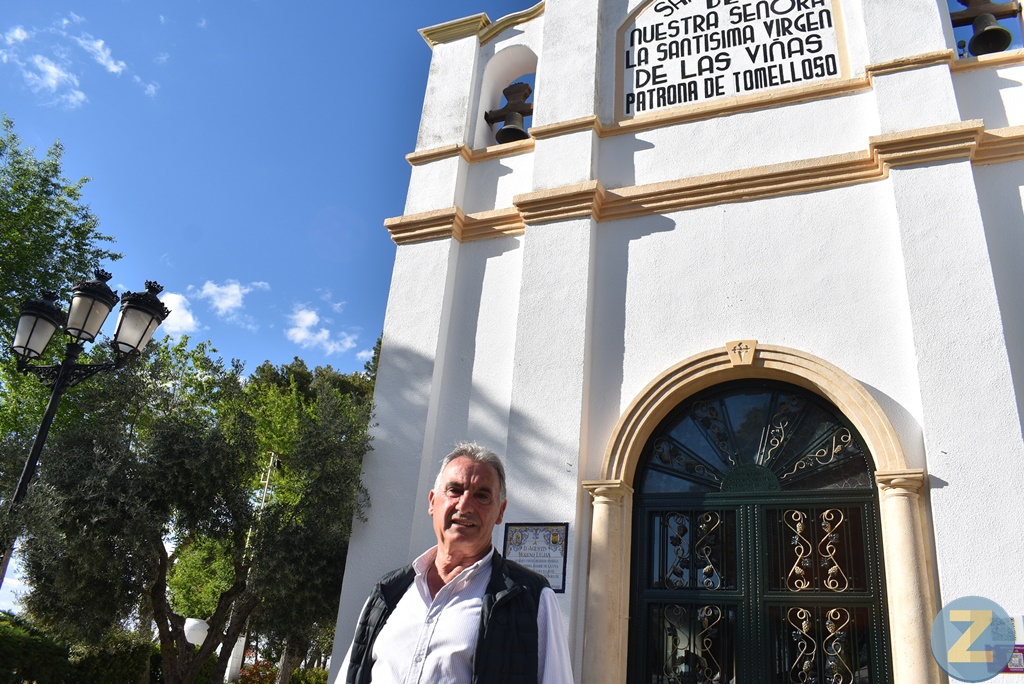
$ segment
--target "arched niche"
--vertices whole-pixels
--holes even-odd
[[[500,124],[492,126],[486,123],[484,116],[487,111],[499,109],[502,103],[502,92],[504,88],[524,76],[536,72],[538,62],[538,58],[532,49],[524,45],[513,45],[499,51],[489,59],[483,71],[480,83],[480,93],[476,113],[472,148],[477,149],[496,144],[494,135]]]

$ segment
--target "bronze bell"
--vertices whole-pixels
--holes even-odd
[[[973,24],[974,33],[968,45],[969,53],[975,56],[1000,52],[1006,50],[1012,42],[1012,35],[1009,30],[999,24],[997,18],[991,13],[982,13],[975,18]]]
[[[492,125],[500,121],[504,121],[503,127],[496,132],[495,137],[496,141],[501,144],[528,139],[530,136],[524,126],[524,115],[531,115],[533,111],[533,104],[524,101],[532,94],[532,89],[527,83],[517,82],[505,88],[502,92],[506,99],[506,105],[500,109],[485,112],[485,122]]]
[[[495,139],[499,144],[503,144],[520,140],[524,140],[530,137],[524,127],[524,118],[522,114],[518,112],[508,112],[505,117],[503,126],[495,133]]]

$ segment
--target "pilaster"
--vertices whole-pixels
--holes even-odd
[[[589,684],[620,684],[626,681],[626,675],[629,623],[629,566],[631,542],[632,488],[620,480],[583,481],[582,486],[591,495],[593,510],[591,532],[589,584],[587,591],[586,618],[587,629],[583,655],[583,681]]]

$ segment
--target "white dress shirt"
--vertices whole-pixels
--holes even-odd
[[[374,684],[471,684],[473,659],[479,627],[482,602],[490,576],[494,549],[441,588],[435,597],[431,598],[426,574],[434,562],[438,548],[434,547],[413,561],[414,580],[389,616],[373,645],[372,680]],[[564,628],[554,592],[548,587],[541,592],[538,611],[538,683],[543,684],[571,684],[573,680]],[[339,671],[339,680],[344,681],[351,655],[351,646]]]

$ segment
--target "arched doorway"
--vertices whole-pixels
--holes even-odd
[[[647,444],[657,427],[687,399],[711,387],[734,380],[776,380],[807,389],[829,401],[857,429],[874,461],[874,480],[879,493],[879,515],[884,551],[893,681],[937,684],[944,680],[929,650],[929,629],[937,610],[933,545],[926,507],[926,471],[909,465],[896,432],[881,406],[865,387],[841,369],[816,356],[793,348],[744,340],[694,354],[656,376],[635,397],[619,419],[608,440],[599,478],[580,483],[591,499],[588,575],[583,624],[582,682],[606,684],[620,684],[628,679],[629,633],[637,626],[630,621],[631,560],[634,547],[633,530],[634,486],[639,486],[636,476]]]
[[[738,380],[710,387],[685,400],[658,425],[644,447],[634,482],[633,536],[628,682],[659,684],[775,684],[859,684],[892,682],[878,506],[871,458],[860,435],[833,405],[807,389],[772,380]]]

